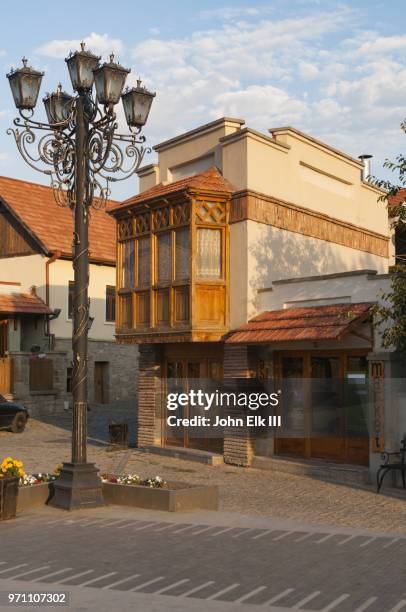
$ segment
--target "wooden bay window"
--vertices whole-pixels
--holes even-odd
[[[159,201],[144,206],[142,212],[135,209],[131,223],[127,218],[122,221],[125,226],[119,237],[121,241],[121,273],[119,277],[119,329],[132,329],[135,336],[155,333],[164,338],[175,332],[190,334],[195,330],[218,330],[218,338],[226,330],[228,322],[228,266],[227,262],[228,228],[228,205],[224,198],[213,201],[208,201],[195,197],[183,196],[183,200]]]

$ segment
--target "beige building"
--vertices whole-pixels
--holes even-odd
[[[58,206],[49,187],[0,176],[0,392],[30,407],[33,414],[58,410],[71,400],[72,353],[71,349],[73,281],[72,256],[73,218],[70,209]],[[91,326],[89,332],[89,402],[110,403],[135,398],[135,378],[130,374],[137,360],[137,348],[118,346],[115,341],[115,290],[116,278],[115,255],[115,223],[103,209],[91,212],[89,286]]]
[[[348,422],[356,421],[342,406],[321,432],[311,430],[315,404],[307,398],[297,410],[298,433],[290,432],[282,439],[259,440],[248,431],[227,429],[222,440],[194,438],[185,430],[180,440],[166,425],[165,411],[159,402],[168,380],[254,378],[271,381],[279,378],[322,379],[328,387],[335,378],[345,382],[357,376],[363,381],[371,374],[382,376],[382,359],[373,356],[380,350],[379,337],[371,326],[371,308],[382,289],[388,288],[388,272],[393,256],[387,211],[378,199],[383,193],[364,179],[364,163],[292,127],[274,128],[267,135],[245,127],[242,119],[222,118],[157,145],[158,163],[139,169],[140,193],[112,210],[118,224],[118,256],[119,260],[117,336],[119,343],[140,344],[138,444],[142,446],[182,446],[223,452],[226,461],[248,466],[256,455],[286,455],[371,465],[384,444],[382,408],[361,427],[350,432]],[[289,408],[281,406],[282,418]]]

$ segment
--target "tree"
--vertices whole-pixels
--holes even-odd
[[[374,310],[376,326],[383,326],[382,343],[385,348],[396,348],[406,359],[406,263],[397,263],[391,271],[391,291],[380,296],[385,304],[377,305]],[[400,190],[406,187],[406,157],[401,154],[396,157],[395,161],[385,160],[384,167],[398,174],[398,184],[394,185],[391,181],[374,179],[374,184],[387,192],[379,199],[388,205],[393,201]],[[401,232],[406,237],[406,205],[403,201],[399,203],[388,207],[391,226],[396,232]],[[402,131],[406,133],[406,119],[401,125]]]

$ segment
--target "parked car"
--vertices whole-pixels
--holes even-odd
[[[21,405],[8,400],[0,394],[0,429],[8,429],[15,433],[21,433],[24,431],[29,415],[27,409]]]

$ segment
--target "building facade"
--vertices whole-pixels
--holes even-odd
[[[35,414],[54,412],[63,408],[71,402],[72,358],[71,342],[73,298],[72,242],[73,238],[73,221],[70,209],[57,206],[51,188],[5,177],[0,178],[0,393],[23,403]],[[115,343],[115,292],[116,278],[115,255],[115,223],[104,210],[93,210],[90,216],[90,250],[89,287],[91,326],[89,332],[89,402],[94,403],[106,403],[134,399],[136,387],[133,369],[138,357],[137,347],[125,347]]]
[[[249,466],[255,454],[277,454],[372,465],[383,446],[383,415],[371,415],[362,427],[347,428],[358,420],[337,399],[343,391],[337,390],[334,401],[340,405],[333,418],[328,418],[326,391],[333,379],[366,381],[372,372],[382,372],[380,338],[371,323],[371,310],[381,291],[389,288],[388,268],[394,257],[386,208],[378,199],[383,193],[364,179],[362,162],[291,127],[271,129],[267,135],[245,127],[243,120],[223,118],[155,146],[159,162],[140,169],[140,193],[111,210],[117,221],[118,255],[118,282],[117,339],[122,344],[139,344],[138,446],[176,445],[222,451],[227,462]],[[303,391],[300,406],[281,406],[282,414],[295,409],[297,432],[291,430],[284,439],[259,439],[247,430],[227,428],[222,439],[192,439],[185,430],[183,438],[174,438],[166,423],[162,399],[169,379],[188,380],[198,379],[225,380],[248,378],[273,381],[290,378],[320,381],[319,404]],[[325,408],[324,424],[313,428],[314,415]]]

